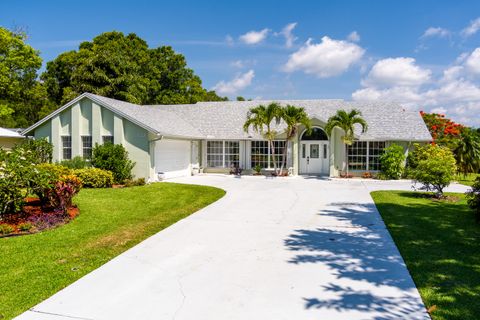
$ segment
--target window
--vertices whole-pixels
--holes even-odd
[[[326,159],[327,159],[327,146],[325,143],[323,146],[323,158]]]
[[[385,147],[385,142],[381,141],[376,141],[372,142],[369,142],[369,151],[368,166],[368,170],[372,170],[376,171],[380,170],[380,163],[379,158],[383,151]]]
[[[314,127],[309,134],[306,130],[302,135],[301,140],[328,140],[328,137],[324,130],[320,128],[316,127]]]
[[[62,152],[63,160],[70,160],[72,157],[72,151],[71,140],[71,136],[61,136],[62,148]]]
[[[374,141],[370,142],[364,141],[355,141],[352,145],[348,147],[348,154],[349,170],[369,170],[376,171],[380,170],[379,157],[385,147],[385,141]]]
[[[92,137],[90,136],[81,136],[82,146],[82,155],[84,159],[91,159],[92,153]]]
[[[319,158],[319,144],[310,144],[310,158],[317,159],[315,158]]]
[[[103,144],[108,143],[112,143],[112,144],[114,143],[114,139],[112,135],[104,135],[103,137],[102,135],[102,140]]]
[[[208,167],[223,167],[223,141],[207,141],[207,163]]]
[[[251,144],[251,167],[253,168],[257,166],[257,165],[263,168],[267,168],[269,167],[268,162],[269,164],[269,151],[268,142],[266,141],[252,141]]]
[[[225,157],[225,167],[239,167],[239,142],[237,141],[225,141],[224,143]]]
[[[271,154],[271,150],[269,147],[268,141],[252,141],[251,148],[251,167],[253,168],[258,165],[264,168],[273,168],[273,158]],[[273,146],[275,153],[275,158],[277,165],[280,165],[284,157],[283,153],[284,151],[285,141],[273,141]]]
[[[239,153],[240,149],[239,145],[239,141],[207,141],[207,166],[210,167],[229,168],[233,166],[239,167],[239,161],[240,157]]]

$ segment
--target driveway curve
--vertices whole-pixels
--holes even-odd
[[[211,185],[225,189],[227,193],[225,197],[142,242],[64,289],[17,318],[23,320],[100,319],[177,319],[213,320],[318,319],[366,319],[429,319],[414,283],[369,194],[371,190],[390,189],[411,189],[408,182],[384,182],[353,180],[327,180],[305,177],[282,178],[246,177],[237,178],[223,175],[206,175],[175,179],[171,182]],[[466,187],[455,185],[450,191],[465,191]]]

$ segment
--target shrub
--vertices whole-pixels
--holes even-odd
[[[65,214],[67,213],[67,209],[72,205],[72,200],[75,195],[80,191],[82,185],[81,180],[74,175],[67,175],[65,176],[61,176],[59,180],[54,183],[52,187],[46,189],[45,194],[48,200],[48,205]]]
[[[32,223],[28,222],[24,222],[19,224],[18,225],[17,227],[19,231],[21,231],[26,232],[31,230],[33,226]]]
[[[416,152],[416,166],[412,173],[412,174],[416,184],[418,182],[422,184],[421,190],[430,191],[434,191],[438,197],[443,196],[443,189],[450,184],[452,180],[453,180],[457,170],[454,156],[451,150],[447,147],[441,147],[437,145],[430,145],[419,146]]]
[[[81,169],[91,167],[91,163],[80,156],[75,156],[73,159],[69,160],[64,160],[60,162],[60,165],[72,169]]]
[[[254,170],[256,174],[260,174],[262,169],[261,165],[257,164],[256,166],[255,164]]]
[[[146,184],[145,178],[139,178],[135,180],[134,179],[130,180],[126,180],[125,182],[125,186],[127,187],[138,186],[142,186]]]
[[[473,185],[472,186],[472,190],[468,192],[467,191],[466,197],[467,195],[467,202],[471,209],[474,210],[477,222],[480,222],[480,177],[477,177]]]
[[[72,174],[72,170],[57,164],[43,163],[44,164],[39,164],[34,167],[35,174],[32,177],[29,182],[29,193],[37,195],[44,206],[51,206],[49,196],[49,190],[53,188],[56,182],[59,181],[61,176],[67,176]]]
[[[38,164],[39,163],[48,163],[52,161],[53,149],[53,145],[45,139],[41,139],[35,140],[26,138],[24,142],[14,147],[14,150],[23,150],[26,157],[30,162]]]
[[[126,180],[132,178],[131,170],[132,170],[135,164],[130,160],[128,158],[128,153],[123,146],[118,144],[106,143],[107,144],[100,145],[96,144],[93,150],[92,155],[92,164],[94,167],[110,171],[113,173],[115,183],[122,183]]]
[[[3,235],[9,234],[13,232],[14,232],[14,228],[10,225],[6,224],[0,224],[0,234]]]
[[[29,157],[25,156],[28,152],[20,148],[7,152],[0,148],[0,216],[8,213],[12,213],[20,211],[24,203],[24,199],[28,191],[28,182],[35,173],[32,169],[33,165]]]
[[[69,175],[73,173],[73,171],[69,168],[59,164],[45,163],[43,163],[36,166],[37,169],[51,173],[54,177],[58,178],[63,175]]]
[[[97,168],[87,168],[81,169],[74,170],[74,173],[82,182],[83,187],[90,188],[102,188],[111,187],[114,181],[113,175],[111,171],[109,171]]]
[[[381,154],[379,159],[382,173],[386,178],[391,179],[399,179],[403,176],[405,166],[404,165],[405,157],[403,148],[400,145],[393,144],[386,148],[385,148],[383,153]]]

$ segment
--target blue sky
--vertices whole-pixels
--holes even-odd
[[[249,98],[282,99],[337,98],[352,100],[373,100],[377,99],[398,101],[410,109],[442,111],[458,121],[480,127],[480,1],[208,1],[55,1],[5,1],[0,2],[0,25],[10,28],[19,26],[27,29],[30,44],[40,51],[45,63],[64,51],[76,49],[79,43],[106,31],[117,30],[127,33],[135,33],[147,41],[151,47],[169,45],[186,56],[189,65],[202,79],[205,86],[231,98],[241,95]]]

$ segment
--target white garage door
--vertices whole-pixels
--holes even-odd
[[[191,151],[191,142],[183,140],[172,140],[164,139],[156,142],[155,149],[155,163],[156,173],[162,172],[165,178],[170,178],[190,175],[191,171],[190,167]]]

